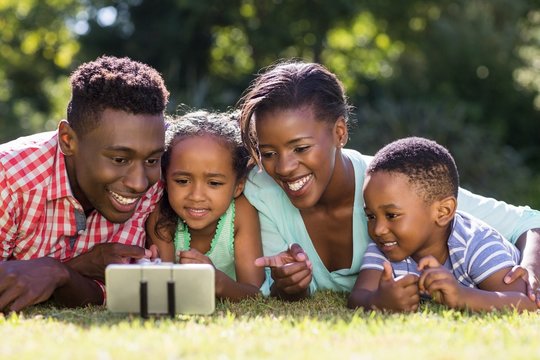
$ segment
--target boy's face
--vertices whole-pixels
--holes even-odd
[[[364,184],[364,191],[365,211],[368,222],[368,231],[371,238],[390,261],[397,262],[410,256],[417,261],[424,256],[435,253],[439,250],[440,244],[439,239],[435,236],[437,227],[435,221],[436,212],[434,204],[428,204],[420,197],[415,189],[409,184],[407,176],[396,172],[377,171],[366,176]]]
[[[162,115],[132,114],[120,110],[106,109],[102,112],[99,126],[82,136],[77,136],[69,126],[67,132],[59,131],[61,143],[65,144],[66,133],[71,135],[69,146],[61,148],[66,155],[66,164],[73,193],[86,212],[95,209],[111,222],[118,223],[126,222],[134,213],[139,201],[146,191],[160,179],[160,160],[164,147],[164,123]]]

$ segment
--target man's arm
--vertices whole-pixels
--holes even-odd
[[[60,304],[68,306],[76,306],[90,304],[99,304],[103,302],[103,295],[98,284],[91,280],[82,276],[57,260],[47,257],[37,259],[4,261],[0,263],[0,311],[6,310],[19,311],[26,307],[45,301],[54,293],[54,297]]]

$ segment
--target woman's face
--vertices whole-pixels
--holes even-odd
[[[336,162],[337,150],[343,136],[342,132],[347,130],[345,122],[341,119],[334,123],[316,119],[315,114],[311,107],[306,106],[296,109],[281,109],[266,113],[256,119],[256,129],[263,167],[266,171],[283,189],[295,207],[305,209],[312,207],[319,203],[330,185]]]

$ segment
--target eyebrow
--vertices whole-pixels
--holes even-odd
[[[123,146],[116,146],[112,145],[114,146],[109,146],[105,148],[105,150],[110,151],[118,151],[122,152],[135,153],[135,150],[129,147]],[[165,151],[164,147],[160,147],[160,148],[154,150],[149,154],[151,155],[159,153],[163,153]]]
[[[205,177],[212,178],[226,178],[226,175],[219,173],[204,173]],[[182,170],[178,170],[171,173],[171,175],[179,176],[180,175],[192,175],[192,173],[187,171]]]
[[[298,142],[308,139],[312,139],[315,137],[311,136],[302,136],[304,137],[299,137],[291,140],[286,143],[286,145],[291,145]],[[259,144],[259,147],[270,147],[273,145],[265,144]]]
[[[377,207],[377,209],[380,209],[387,210],[391,208],[397,209],[401,209],[401,207],[395,204],[391,203],[389,204],[385,204],[381,206]],[[366,207],[364,207],[364,211],[368,210],[368,208]]]

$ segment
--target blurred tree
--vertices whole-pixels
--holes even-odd
[[[352,139],[352,146],[369,153],[396,137],[416,134],[434,138],[450,148],[458,160],[464,183],[477,191],[484,190],[510,201],[524,202],[529,198],[540,203],[540,146],[537,140],[540,127],[540,77],[536,58],[540,48],[540,14],[537,0],[417,0],[401,2],[382,0],[351,1],[251,0],[164,0],[160,1],[138,0],[3,0],[0,4],[0,127],[2,138],[36,130],[48,119],[57,119],[68,99],[66,74],[77,64],[104,54],[130,57],[149,64],[161,71],[172,94],[169,112],[174,112],[179,105],[223,109],[234,105],[256,72],[279,59],[296,57],[325,64],[341,78],[357,111],[360,125]],[[512,177],[512,190],[506,185]]]
[[[46,123],[49,128],[54,128],[60,117],[64,116],[69,94],[66,75],[74,57],[80,47],[65,22],[66,16],[74,14],[79,5],[73,0],[1,0],[0,5],[0,143],[23,134],[31,133],[42,130]]]

